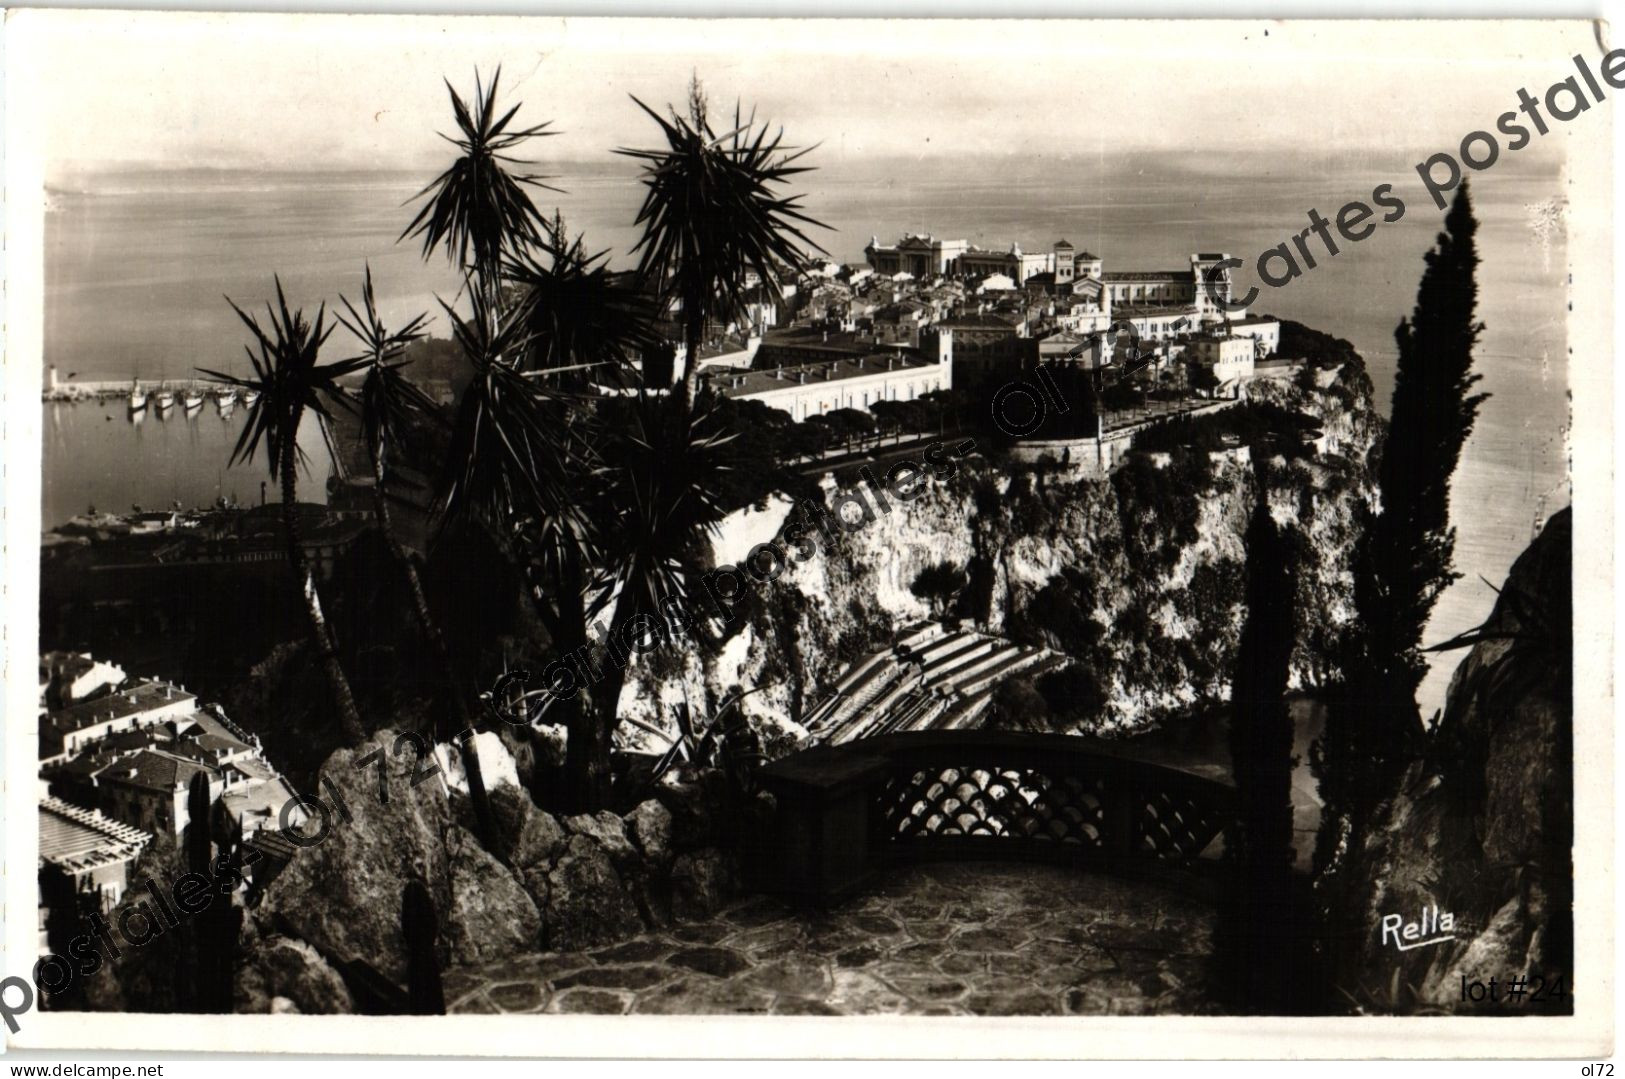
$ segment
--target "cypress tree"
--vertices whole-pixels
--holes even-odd
[[[1325,811],[1316,868],[1334,874],[1338,863],[1362,842],[1364,825],[1421,747],[1425,732],[1415,695],[1427,668],[1421,648],[1423,632],[1438,597],[1458,575],[1453,568],[1454,531],[1449,522],[1450,482],[1485,395],[1470,392],[1480,377],[1472,372],[1474,348],[1484,328],[1476,319],[1476,229],[1467,182],[1463,182],[1445,219],[1445,228],[1427,254],[1413,314],[1396,328],[1398,355],[1389,429],[1377,470],[1380,506],[1369,516],[1354,559],[1354,593],[1357,621],[1341,663],[1344,680],[1328,697],[1325,735],[1313,753]]]
[[[1258,473],[1259,496],[1247,534],[1246,619],[1241,633],[1232,681],[1230,747],[1238,798],[1239,829],[1230,848],[1237,874],[1216,947],[1221,964],[1220,983],[1231,988],[1238,1011],[1266,1014],[1284,1014],[1313,998],[1295,972],[1308,944],[1295,929],[1302,926],[1291,873],[1293,864],[1291,787],[1293,723],[1286,697],[1295,632],[1296,569],[1292,549],[1269,513],[1264,471]]]

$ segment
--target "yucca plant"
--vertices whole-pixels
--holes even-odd
[[[227,301],[254,337],[254,346],[244,346],[254,372],[250,378],[202,369],[200,373],[259,395],[250,407],[246,422],[230,458],[230,463],[251,462],[263,442],[270,477],[281,485],[286,556],[305,609],[311,641],[327,679],[342,733],[349,744],[358,745],[367,737],[352,691],[339,660],[335,635],[324,614],[319,592],[301,541],[297,503],[297,471],[306,456],[298,444],[298,429],[308,411],[324,422],[331,419],[326,400],[347,401],[338,380],[361,369],[365,361],[354,358],[319,364],[317,355],[334,327],[325,322],[325,303],[312,324],[301,309],[290,309],[279,278],[275,278],[277,306],[268,303],[266,328],[227,297]]]
[[[734,438],[711,412],[695,413],[664,395],[641,394],[614,409],[606,419],[600,444],[594,519],[602,523],[602,559],[587,614],[590,619],[609,609],[608,639],[624,643],[634,620],[642,617],[661,624],[666,604],[673,600],[686,609],[697,606],[691,592],[706,542],[715,532],[726,513],[718,497],[728,470],[727,446]],[[566,756],[574,781],[592,803],[602,804],[608,799],[609,759],[625,675],[625,664],[608,663],[605,677],[592,688],[593,715],[570,730]]]
[[[806,265],[806,248],[824,251],[803,232],[803,226],[827,228],[801,211],[800,196],[782,194],[777,188],[810,168],[794,164],[810,150],[784,147],[782,130],[772,134],[766,122],[757,127],[754,112],[747,119],[736,104],[732,128],[719,135],[709,123],[703,95],[696,82],[691,87],[688,115],[664,117],[635,97],[634,102],[658,124],[667,145],[654,149],[620,149],[615,152],[642,161],[646,194],[636,222],[644,231],[633,251],[640,256],[639,273],[667,303],[680,305],[687,355],[680,397],[685,406],[691,405],[697,391],[699,351],[708,321],[725,322],[736,317],[748,300],[753,273],[765,290],[773,288]]]
[[[527,186],[556,190],[543,182],[550,177],[512,170],[534,163],[512,153],[531,139],[553,135],[550,122],[524,127],[511,126],[521,104],[499,115],[496,105],[501,71],[499,67],[486,88],[476,70],[472,109],[447,80],[446,84],[458,129],[457,136],[441,135],[459,150],[458,158],[412,199],[427,199],[399,238],[420,237],[425,260],[440,246],[451,262],[474,275],[473,282],[488,293],[496,289],[503,255],[543,239],[546,222],[526,191]]]
[[[526,341],[520,363],[528,371],[548,372],[551,386],[583,389],[595,375],[612,377],[663,342],[652,326],[654,313],[648,296],[639,286],[634,274],[610,272],[606,265],[607,251],[589,255],[582,235],[570,240],[561,219],[555,217],[547,240],[507,256],[503,264],[504,292],[514,307],[512,315]]]
[[[419,314],[397,330],[388,329],[379,313],[369,264],[365,271],[361,307],[340,296],[346,312],[337,316],[362,348],[357,358],[366,361],[366,373],[360,389],[361,422],[374,482],[375,515],[386,544],[406,580],[419,626],[438,666],[460,730],[469,726],[473,713],[457,677],[448,645],[427,601],[416,564],[396,533],[388,493],[389,459],[401,447],[407,426],[436,415],[434,403],[404,374],[409,362],[403,358],[409,344],[424,337],[428,313]],[[453,733],[443,728],[436,732],[441,738]]]

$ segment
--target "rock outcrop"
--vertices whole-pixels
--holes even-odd
[[[495,852],[484,850],[465,823],[469,813],[461,795],[434,780],[410,785],[417,762],[389,756],[384,783],[390,799],[380,800],[376,761],[359,764],[377,749],[393,747],[394,733],[386,730],[361,747],[336,751],[321,768],[319,786],[329,810],[327,837],[299,852],[267,890],[246,933],[237,993],[240,1010],[346,1011],[353,1005],[348,996],[333,992],[330,976],[360,960],[400,987],[407,982],[407,951],[401,925],[402,890],[409,879],[425,883],[440,921],[439,960],[443,967],[483,964],[502,956],[541,950],[573,950],[608,943],[671,924],[674,910],[684,916],[706,916],[732,896],[738,877],[736,845],[723,823],[737,817],[709,801],[725,792],[714,783],[664,784],[652,798],[623,817],[610,812],[560,817],[537,807],[524,789],[510,783],[493,788],[491,797],[498,833]]]
[[[1547,987],[1544,1001],[1521,1004],[1523,1010],[1571,1010],[1573,939],[1573,830],[1571,510],[1555,515],[1513,567],[1491,615],[1454,675],[1442,719],[1431,737],[1430,759],[1411,765],[1393,802],[1383,808],[1352,865],[1368,925],[1347,992],[1370,1010],[1473,1009],[1474,1002],[1461,1000],[1463,983],[1522,975]],[[1382,936],[1382,919],[1396,915],[1411,923],[1428,910],[1451,914],[1454,941],[1402,951]],[[1506,1001],[1477,1005],[1505,1015]],[[1563,995],[1550,993],[1561,977]]]
[[[839,548],[796,561],[771,584],[749,584],[737,606],[744,622],[718,649],[634,666],[622,699],[622,712],[664,728],[677,701],[718,701],[734,686],[757,689],[741,703],[761,731],[771,756],[793,748],[805,733],[792,721],[815,706],[854,659],[888,643],[897,629],[932,618],[932,606],[910,590],[920,570],[947,561],[970,577],[955,606],[971,625],[1078,657],[1099,683],[1099,708],[1063,729],[1092,733],[1136,730],[1225,700],[1240,627],[1247,512],[1253,501],[1254,469],[1246,448],[1159,458],[1138,454],[1106,479],[1069,479],[975,459],[841,539]],[[1300,577],[1302,617],[1293,663],[1294,688],[1318,684],[1337,638],[1353,617],[1349,563],[1361,505],[1374,496],[1364,462],[1382,427],[1361,366],[1353,362],[1319,386],[1263,381],[1248,391],[1255,401],[1314,417],[1316,454],[1276,458],[1269,494],[1276,519],[1305,538],[1309,568]],[[795,509],[777,496],[726,521],[717,559],[738,558],[751,542],[773,536]],[[643,736],[628,724],[621,732],[634,743]]]

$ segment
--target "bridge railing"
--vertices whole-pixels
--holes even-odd
[[[1088,870],[1149,877],[1210,895],[1219,877],[1226,836],[1235,820],[1235,789],[1220,781],[1099,749],[1098,744],[1078,738],[974,730],[901,733],[802,751],[766,767],[761,779],[777,800],[777,817],[760,853],[764,887],[815,904],[830,904],[863,888],[890,867],[922,860],[1027,859],[1072,863]]]

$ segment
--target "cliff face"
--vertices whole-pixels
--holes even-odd
[[[1255,495],[1255,473],[1248,447],[1135,456],[1107,479],[1071,480],[1051,471],[1018,471],[977,454],[964,458],[953,476],[932,482],[913,502],[896,503],[833,548],[796,563],[770,584],[750,584],[738,606],[743,624],[713,652],[634,670],[623,699],[623,712],[665,728],[673,701],[715,702],[732,687],[767,686],[746,699],[745,710],[789,746],[804,733],[792,721],[821,700],[853,659],[888,642],[895,631],[933,616],[931,605],[910,591],[920,570],[947,561],[969,577],[952,609],[978,628],[1063,652],[1091,677],[1088,706],[1051,725],[1060,730],[1128,731],[1223,700],[1240,626],[1246,523]],[[1372,496],[1363,461],[1381,429],[1362,369],[1353,365],[1312,385],[1257,383],[1252,398],[1315,416],[1321,433],[1314,456],[1273,457],[1267,492],[1277,519],[1303,536],[1306,572],[1301,575],[1301,631],[1293,668],[1297,684],[1315,682],[1328,645],[1352,616],[1348,559],[1354,536],[1357,503]],[[729,518],[715,552],[718,564],[741,562],[753,544],[775,536],[795,509],[786,499]]]
[[[1572,560],[1572,516],[1567,509],[1552,518],[1512,568],[1490,618],[1453,677],[1443,717],[1431,737],[1430,759],[1412,764],[1392,802],[1382,810],[1352,864],[1352,882],[1362,901],[1366,930],[1347,991],[1364,1006],[1378,1010],[1475,1009],[1474,1000],[1462,1000],[1463,984],[1522,975],[1544,983],[1544,999],[1518,1002],[1517,1011],[1571,1011],[1573,939]],[[1428,909],[1452,915],[1454,941],[1402,951],[1381,935],[1382,919],[1396,914],[1413,923]],[[1507,1014],[1505,996],[1476,1005],[1489,1013]],[[1551,993],[1561,977],[1563,995]]]

